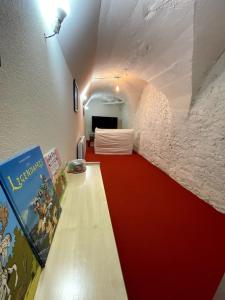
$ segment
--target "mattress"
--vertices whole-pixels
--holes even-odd
[[[133,139],[134,133],[133,129],[102,129],[96,128],[95,131],[94,149],[96,154],[112,154],[125,155],[132,154],[133,148]]]

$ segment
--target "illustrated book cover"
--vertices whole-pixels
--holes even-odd
[[[29,297],[35,293],[40,273],[40,267],[26,239],[14,213],[10,206],[7,198],[0,184],[0,300],[15,299],[32,299]]]
[[[48,170],[52,180],[57,173],[62,167],[62,162],[59,151],[57,148],[53,148],[50,150],[45,154],[44,153],[44,157]]]
[[[55,190],[43,157],[40,147],[36,146],[15,156],[0,164],[0,181],[2,182],[4,191],[8,197],[10,204],[38,260],[42,267],[44,266],[46,261],[57,224],[61,213],[61,209],[58,197],[56,195]]]
[[[45,161],[52,179],[55,189],[57,197],[61,200],[67,185],[66,177],[64,169],[59,151],[57,148],[52,148],[52,149],[47,152],[49,153],[44,154]]]

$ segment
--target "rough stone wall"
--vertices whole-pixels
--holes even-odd
[[[166,97],[160,92],[152,86],[148,85],[144,90],[141,98],[135,118],[134,126],[135,130],[135,146],[138,152],[153,163],[161,167],[167,171],[169,166],[169,149],[168,149],[171,138],[171,114],[168,101]]]
[[[181,122],[176,119],[176,115],[170,111],[170,109],[167,98],[160,92],[148,85],[143,92],[140,103],[137,110],[135,124],[136,141],[135,145],[138,152],[167,173],[183,186],[219,210],[225,213],[225,116],[225,53],[212,69],[205,81],[200,92],[197,96],[187,118]]]

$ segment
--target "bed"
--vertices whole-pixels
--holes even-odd
[[[102,129],[96,128],[95,131],[94,149],[96,154],[110,154],[127,155],[132,154],[133,148],[133,139],[134,133],[133,129]]]

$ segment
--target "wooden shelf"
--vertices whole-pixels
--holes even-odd
[[[99,163],[89,164],[85,173],[77,174],[68,174],[68,185],[62,203],[62,214],[55,235],[50,251],[46,266],[41,275],[36,295],[35,300],[65,300],[120,300],[127,299],[126,292],[116,246],[110,219]]]

